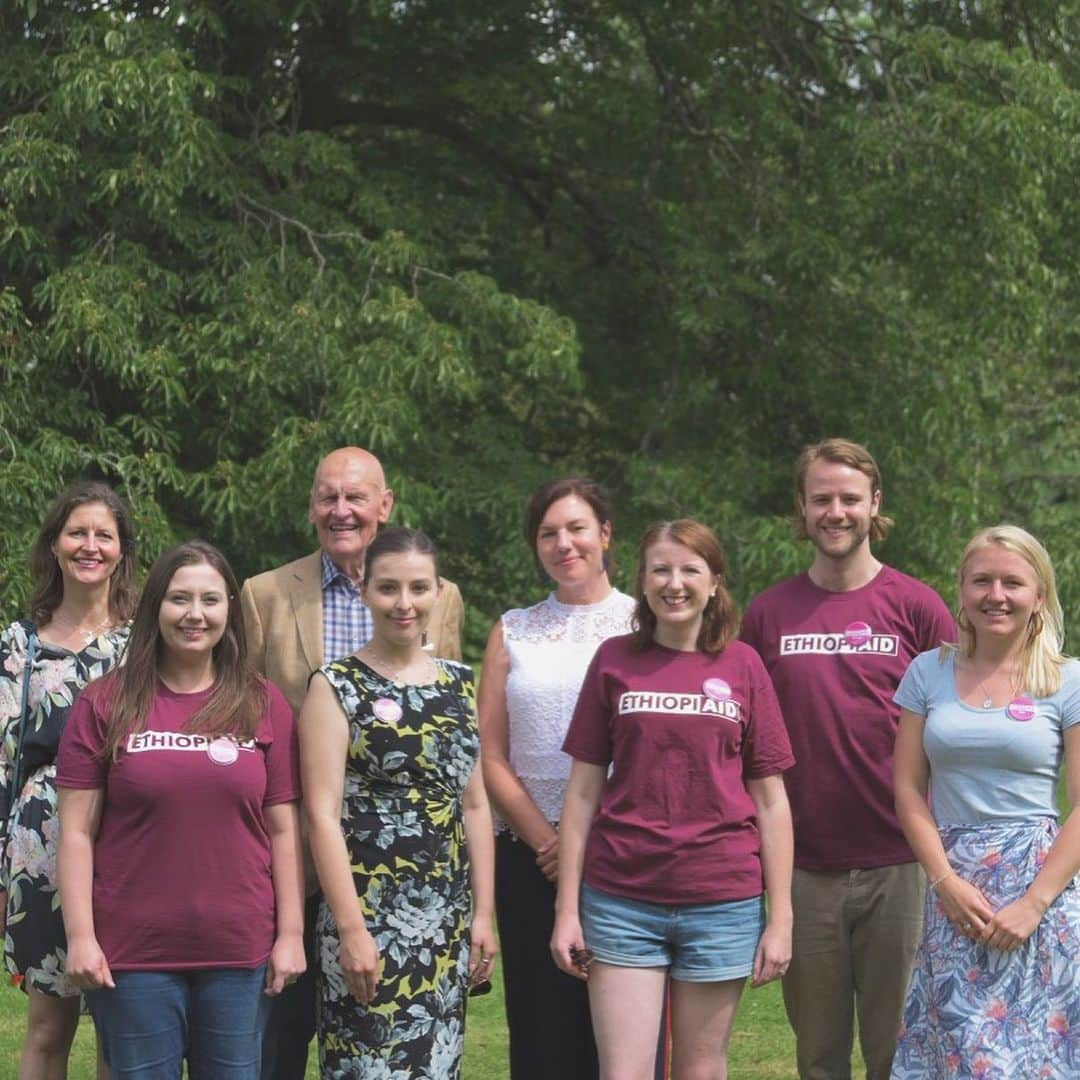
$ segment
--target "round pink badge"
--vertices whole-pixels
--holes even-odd
[[[1025,694],[1011,700],[1006,707],[1006,713],[1013,721],[1024,722],[1032,721],[1036,714],[1036,705],[1034,700]]]
[[[731,699],[732,691],[730,685],[723,679],[714,677],[705,680],[702,686],[703,694],[714,701],[721,702]]]
[[[859,648],[870,641],[872,634],[872,628],[866,623],[861,621],[857,621],[849,624],[844,630],[844,637],[847,644],[853,648]]]
[[[219,737],[212,740],[207,750],[208,755],[215,764],[226,766],[234,764],[240,755],[237,745],[232,739],[225,737]]]
[[[373,709],[375,716],[381,721],[392,724],[396,724],[402,718],[402,710],[400,705],[395,701],[389,698],[378,698],[374,704]]]

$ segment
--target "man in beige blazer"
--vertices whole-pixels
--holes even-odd
[[[359,596],[366,550],[380,526],[389,520],[394,494],[386,485],[382,466],[374,455],[358,447],[343,447],[328,454],[317,467],[309,500],[309,519],[315,527],[320,547],[316,552],[245,581],[240,596],[250,659],[257,669],[280,688],[294,709],[300,709],[311,674],[326,662],[352,653],[365,644],[371,635],[370,617]],[[308,1048],[315,1026],[313,927],[318,897],[316,892],[305,910],[305,942],[308,947],[308,972],[276,1000],[263,1049],[263,1080],[304,1080]],[[436,656],[460,661],[463,606],[458,586],[446,581],[429,619],[425,646]]]

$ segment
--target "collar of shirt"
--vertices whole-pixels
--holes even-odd
[[[346,586],[352,591],[358,593],[358,588],[351,580],[323,550],[321,556],[321,566],[322,570],[321,585],[323,591],[340,580],[340,583]]]

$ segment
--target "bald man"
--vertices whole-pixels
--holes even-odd
[[[309,520],[315,527],[320,550],[246,581],[240,593],[250,659],[257,669],[280,688],[296,711],[300,709],[311,674],[324,663],[351,654],[368,642],[372,632],[371,617],[359,594],[366,552],[380,525],[389,520],[394,500],[377,457],[358,447],[343,447],[328,454],[317,467],[309,500]],[[304,1080],[309,1043],[315,1031],[315,1004],[313,930],[320,895],[316,892],[308,901],[304,919],[309,971],[276,1000],[263,1049],[263,1080]],[[430,617],[424,643],[434,656],[461,660],[460,635],[464,607],[457,586],[446,580]]]

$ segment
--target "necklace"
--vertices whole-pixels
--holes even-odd
[[[987,687],[984,681],[979,679],[973,668],[972,674],[976,679],[978,687],[980,688],[985,696],[981,704],[981,709],[988,710],[994,708],[993,696]],[[1015,689],[1015,674],[1009,674],[1009,691],[1010,698],[1013,694]],[[999,673],[993,672],[988,678]]]
[[[89,629],[84,628],[79,621],[62,617],[54,612],[48,624],[59,631],[61,636],[66,632],[75,632],[82,636],[84,643],[88,643],[94,640],[111,625],[111,619],[108,615]]]

